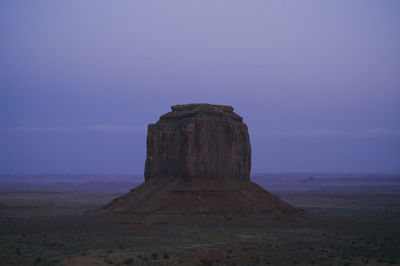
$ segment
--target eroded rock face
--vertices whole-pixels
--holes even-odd
[[[112,201],[97,211],[118,214],[122,223],[149,224],[167,223],[177,221],[246,221],[257,222],[272,219],[279,219],[293,215],[304,214],[304,211],[295,208],[284,202],[250,180],[251,151],[247,126],[242,122],[242,118],[233,112],[233,108],[229,106],[202,104],[172,105],[172,111],[162,116],[156,124],[150,124],[148,129],[147,144],[147,152],[145,172],[145,182],[125,195]]]
[[[149,124],[147,139],[147,152],[145,170],[145,178],[146,182],[152,179],[167,178],[174,178],[187,180],[202,179],[225,179],[250,180],[251,156],[251,149],[247,127],[242,118],[234,112],[231,106],[204,104],[188,104],[171,106],[172,111],[162,116],[156,124]]]

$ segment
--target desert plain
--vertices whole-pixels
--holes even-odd
[[[139,223],[111,215],[94,215],[92,211],[100,208],[115,198],[123,195],[144,181],[142,175],[50,175],[0,176],[0,265],[396,265],[400,264],[400,174],[335,174],[313,173],[278,173],[272,174],[254,173],[250,179],[291,205],[306,211],[304,216],[285,217],[255,222],[219,221],[155,222]]]

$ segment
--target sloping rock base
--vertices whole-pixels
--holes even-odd
[[[174,221],[257,221],[276,219],[280,219],[294,215],[303,215],[304,211],[293,207],[269,193],[258,185],[250,181],[228,180],[196,180],[189,182],[177,179],[150,180],[132,190],[127,194],[114,200],[103,207],[100,211],[121,215],[126,223],[140,223],[144,221],[157,221],[161,223],[166,223]]]

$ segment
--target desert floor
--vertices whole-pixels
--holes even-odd
[[[302,185],[269,184],[260,182],[274,195],[276,195],[297,207],[304,209],[308,212],[307,216],[255,223],[214,222],[193,222],[166,224],[138,224],[124,223],[112,216],[99,216],[87,215],[85,211],[95,209],[126,192],[130,189],[85,189],[50,187],[29,189],[14,187],[0,188],[0,265],[198,265],[377,265],[400,264],[400,187],[398,182],[381,184],[358,183],[344,184],[336,182],[309,182]]]

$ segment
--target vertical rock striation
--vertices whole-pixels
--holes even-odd
[[[229,179],[250,180],[251,150],[247,126],[239,115],[235,114],[231,106],[204,104],[172,105],[172,111],[162,116],[157,123],[148,125],[147,146],[147,154],[145,168],[145,181],[160,178],[181,178],[185,180],[202,179]]]
[[[104,206],[100,211],[109,211],[122,215],[125,222],[160,221],[164,222],[180,220],[233,220],[240,221],[244,220],[259,221],[295,214],[300,214],[304,212],[291,206],[268,192],[256,184],[250,181],[251,151],[248,130],[241,117],[233,112],[233,108],[229,106],[205,104],[172,105],[172,111],[160,117],[158,123],[148,125],[147,146],[147,153],[145,167],[145,182],[128,193]]]

